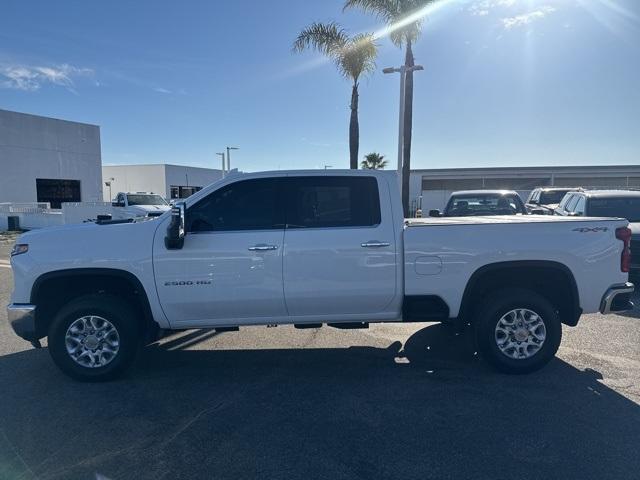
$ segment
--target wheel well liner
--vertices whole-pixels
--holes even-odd
[[[123,295],[141,315],[146,333],[156,328],[158,324],[154,321],[147,293],[139,279],[132,273],[124,270],[107,268],[79,268],[60,270],[46,273],[37,278],[31,289],[31,303],[37,306],[36,315],[36,328],[39,338],[46,336],[49,323],[56,312],[68,301],[79,296],[92,293],[107,292]]]
[[[475,309],[484,295],[497,288],[511,287],[530,288],[548,297],[559,310],[562,322],[570,326],[576,326],[582,312],[580,305],[578,288],[573,274],[567,266],[559,262],[539,260],[541,261],[512,261],[492,263],[479,268],[472,275],[465,288],[458,318],[466,319],[471,318],[476,313]],[[555,275],[548,276],[549,272]]]

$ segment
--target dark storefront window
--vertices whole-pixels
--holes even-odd
[[[61,203],[66,202],[81,202],[81,197],[80,180],[52,179],[36,179],[37,198],[37,202],[49,202],[52,208],[61,209]]]
[[[197,192],[202,189],[202,187],[194,186],[171,186],[170,189],[171,195],[171,199],[181,199],[186,198]]]

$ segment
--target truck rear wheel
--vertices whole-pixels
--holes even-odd
[[[554,357],[560,345],[562,333],[561,323],[555,308],[548,300],[534,291],[514,288],[497,291],[486,299],[477,319],[476,329],[479,349],[484,358],[500,371],[513,374],[530,373],[543,367]]]
[[[55,363],[65,374],[79,381],[104,381],[116,378],[132,363],[139,345],[139,334],[134,312],[130,306],[119,298],[111,295],[92,294],[81,297],[71,301],[59,311],[49,329],[48,338],[49,351]]]

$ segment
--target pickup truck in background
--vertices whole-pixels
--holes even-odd
[[[53,361],[67,374],[79,380],[103,380],[116,377],[130,365],[139,347],[155,340],[160,329],[207,328],[229,330],[251,325],[293,324],[302,327],[366,328],[372,322],[471,322],[481,354],[500,371],[523,374],[540,368],[552,359],[561,343],[561,324],[576,326],[582,313],[628,310],[633,285],[628,282],[630,230],[625,219],[556,217],[528,215],[418,219],[404,219],[396,173],[369,171],[283,171],[230,175],[186,199],[155,221],[72,225],[27,232],[18,238],[11,257],[15,285],[7,316],[17,334],[37,345],[46,336]]]
[[[114,219],[126,219],[142,217],[157,217],[170,210],[170,205],[160,195],[148,192],[119,192],[112,204],[114,214],[113,215]]]
[[[566,194],[572,192],[579,191],[579,188],[563,187],[539,187],[533,190],[532,190],[528,197],[525,205],[528,212],[533,213],[539,212],[543,214],[553,215],[555,210],[558,206]]]

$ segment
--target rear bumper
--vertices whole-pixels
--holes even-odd
[[[33,341],[37,339],[35,317],[36,306],[27,304],[9,304],[7,307],[7,315],[8,321],[15,333],[22,338],[29,341]]]
[[[631,295],[634,290],[634,285],[628,282],[626,283],[611,286],[604,295],[601,301],[600,308],[601,313],[606,314],[614,312],[620,312],[629,310],[634,307],[630,299]]]

